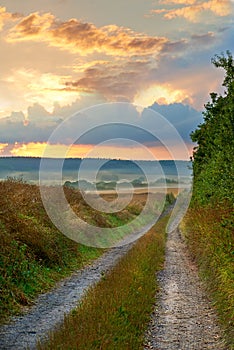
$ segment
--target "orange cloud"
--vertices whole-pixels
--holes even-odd
[[[138,59],[136,60],[108,62],[105,61],[101,62],[95,62],[91,64],[84,70],[83,75],[80,79],[66,82],[66,86],[68,90],[85,91],[90,93],[95,92],[101,93],[103,95],[109,100],[132,100],[140,86],[144,85],[144,81],[150,67],[150,61],[142,59]]]
[[[57,110],[60,116],[66,106],[75,105],[85,107],[97,101],[137,101],[141,105],[146,105],[147,101],[160,103],[181,102],[193,103],[194,107],[203,105],[194,94],[202,90],[205,100],[210,89],[204,90],[203,79],[197,70],[200,86],[195,88],[191,78],[184,88],[184,74],[187,64],[193,65],[193,60],[187,59],[194,52],[205,49],[219,40],[217,34],[210,32],[191,36],[174,42],[164,37],[155,37],[133,31],[128,28],[115,25],[110,25],[98,27],[91,23],[86,23],[76,19],[71,19],[61,23],[53,14],[36,12],[20,18],[6,34],[5,39],[19,45],[11,45],[3,43],[12,50],[21,50],[18,57],[22,60],[9,60],[9,67],[3,67],[0,82],[1,94],[5,104],[1,106],[0,115],[5,117],[11,115],[12,110],[21,111],[27,116],[28,105],[39,104],[52,114],[56,103],[62,108]],[[162,0],[161,4],[173,4],[182,5],[177,10],[186,9],[209,4],[217,7],[217,1],[179,0]],[[191,67],[185,74],[194,75]],[[162,13],[170,15],[165,11],[174,11],[161,9]],[[5,65],[8,61],[8,56],[5,56]],[[210,77],[213,82],[217,77]],[[60,52],[57,48],[67,51]],[[170,84],[170,89],[165,85]]]
[[[148,151],[144,148],[140,146],[129,147],[119,146],[103,145],[99,146],[95,149],[94,145],[72,145],[67,153],[67,145],[59,144],[49,145],[49,147],[47,143],[32,142],[28,143],[16,143],[12,145],[4,144],[0,144],[0,150],[10,145],[8,155],[16,156],[37,157],[42,157],[46,148],[50,155],[50,157],[59,158],[66,153],[66,158],[81,158],[88,157],[97,158],[128,159],[137,160],[141,159],[150,160],[154,159],[158,160],[169,159],[173,159],[172,155],[169,152],[166,147],[162,146],[153,147],[151,146],[147,147]],[[173,150],[176,155],[177,153],[177,159],[184,159],[184,151],[179,148],[176,144]],[[189,144],[191,145],[187,145],[188,151],[188,158],[192,151],[193,145]]]
[[[81,158],[85,157],[88,152],[95,146],[91,145],[72,145],[68,151],[68,145],[58,144],[49,145],[45,142],[38,142],[20,143],[16,142],[15,144],[11,145],[11,149],[9,151],[10,154],[14,156],[40,157],[42,157],[46,149],[46,153],[51,155],[49,157],[61,157],[61,155],[66,154],[66,157],[81,157]],[[0,144],[0,151],[2,146],[3,151],[8,144]]]
[[[157,102],[159,104],[169,104],[177,102],[177,103],[182,102],[182,103],[186,101],[187,102],[191,99],[187,92],[184,90],[180,90],[173,87],[168,84],[164,84],[158,85],[155,84],[150,87],[139,92],[135,97],[134,104],[146,107],[153,105],[153,103]]]
[[[21,109],[27,116],[27,106],[37,103],[43,105],[47,111],[52,112],[54,108],[54,103],[57,102],[61,106],[68,105],[80,98],[77,92],[67,91],[65,88],[65,82],[72,77],[68,76],[57,75],[50,73],[40,73],[38,70],[21,68],[22,69],[12,69],[9,75],[5,76],[2,80],[4,83],[4,87],[9,86],[13,87],[16,96],[12,102],[12,98],[5,102],[6,106],[5,109],[15,107],[14,104],[17,105],[17,109]]]
[[[89,93],[98,93],[105,97],[109,101],[130,101],[139,106],[147,107],[151,105],[155,102],[162,104],[168,104],[176,102],[194,104],[193,96],[194,92],[193,80],[191,78],[193,72],[189,72],[190,86],[183,87],[183,83],[184,75],[180,76],[182,71],[175,70],[172,61],[168,62],[169,68],[167,68],[166,76],[170,75],[170,81],[165,81],[162,62],[157,69],[150,59],[139,59],[133,60],[117,62],[98,62],[88,65],[80,79],[66,82],[67,91],[75,91],[80,92],[85,91]],[[204,42],[208,46],[209,40],[213,40],[213,32],[206,35],[199,35],[192,37],[194,46]],[[168,52],[175,51],[175,48],[169,46],[164,49]],[[201,76],[199,75],[200,83],[201,85]],[[172,77],[176,77],[175,81]],[[196,72],[196,77],[199,72]]]
[[[194,4],[198,1],[196,0],[161,0],[160,3],[163,4],[180,4],[189,5]]]
[[[47,144],[43,143],[33,142],[25,144],[26,143],[20,143],[16,142],[12,147],[10,151],[10,154],[14,156],[26,156],[31,157],[36,156],[34,157],[40,156],[42,155],[46,145]]]
[[[50,28],[53,23],[54,19],[54,16],[48,13],[43,14],[41,15],[40,16],[38,12],[31,14],[22,20],[21,21],[16,27],[18,30],[19,39],[23,40],[21,39],[25,38],[27,40],[45,31]]]
[[[181,149],[181,147],[175,145],[173,148],[174,155],[175,153],[176,155],[176,159],[174,159],[173,155],[172,155],[166,147],[153,147],[149,148],[149,149],[155,157],[155,159],[160,160],[166,160],[164,159],[175,160],[189,160],[190,155],[194,154],[193,153],[193,149],[194,145],[190,144],[188,144],[186,145],[187,151],[187,158],[185,158],[185,153],[183,149]]]
[[[171,20],[178,17],[183,17],[187,20],[193,22],[199,22],[199,16],[205,11],[209,11],[217,16],[223,17],[231,14],[232,10],[231,1],[229,0],[221,0],[199,1],[200,0],[192,1],[180,0],[168,1],[166,0],[161,3],[165,4],[169,4],[173,3],[174,4],[189,5],[178,8],[170,9],[156,9],[151,11],[151,14],[164,14],[164,18]]]
[[[4,153],[4,149],[8,146],[8,143],[0,143],[0,154]]]
[[[0,7],[0,30],[2,30],[5,23],[5,22],[9,21],[13,21],[20,17],[20,15],[16,13],[12,14],[12,13],[7,12],[5,7]]]
[[[36,12],[24,18],[10,31],[7,40],[13,42],[30,40],[47,42],[51,46],[59,47],[59,48],[83,55],[93,54],[99,52],[109,55],[114,55],[125,56],[141,54],[142,55],[147,55],[161,51],[168,39],[164,37],[154,37],[135,32],[127,28],[114,25],[103,26],[98,28],[94,24],[82,22],[76,19],[71,19],[65,22],[58,21],[51,13],[40,14]]]

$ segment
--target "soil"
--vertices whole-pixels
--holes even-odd
[[[149,326],[146,332],[144,349],[169,350],[202,350],[206,349],[227,350],[222,339],[222,333],[217,323],[217,318],[198,275],[197,268],[190,258],[178,228],[167,236],[166,257],[164,269],[157,276],[160,287],[160,292],[156,294],[156,302]],[[91,265],[63,280],[51,291],[40,296],[33,307],[24,314],[13,318],[10,323],[0,328],[0,350],[16,349],[36,349],[37,340],[45,340],[49,332],[59,325],[64,320],[64,315],[74,309],[89,287],[98,282],[131,247],[133,243],[119,247],[112,248]]]
[[[57,326],[62,323],[65,314],[67,314],[76,307],[78,303],[84,295],[87,289],[99,281],[117,262],[131,247],[132,243],[121,247],[112,248],[98,259],[91,265],[75,273],[71,276],[58,283],[50,292],[40,295],[33,307],[28,310],[24,315],[13,317],[10,323],[0,327],[0,350],[7,350],[36,349],[37,340],[45,340],[49,332]]]
[[[201,350],[210,349],[219,350],[228,349],[224,344],[222,337],[222,333],[218,325],[216,316],[213,307],[208,299],[206,291],[199,278],[196,266],[192,261],[189,255],[182,237],[178,228],[171,232],[168,236],[164,269],[158,273],[157,277],[160,288],[160,292],[156,296],[157,300],[146,335],[144,349],[171,350]]]

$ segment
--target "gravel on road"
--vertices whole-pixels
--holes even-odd
[[[222,333],[218,325],[216,315],[198,275],[196,265],[192,262],[178,228],[168,234],[164,269],[159,272],[157,276],[160,288],[160,292],[156,294],[156,302],[146,334],[143,349],[168,350],[227,350],[222,339]],[[50,292],[40,295],[34,305],[23,315],[14,317],[9,324],[0,327],[0,350],[9,350],[36,349],[37,341],[46,339],[50,331],[61,324],[65,315],[72,311],[81,300],[87,290],[101,279],[103,275],[113,268],[119,259],[127,253],[134,243],[113,248],[105,253],[91,265],[86,267],[61,281]],[[170,208],[162,216],[166,215]]]
[[[159,292],[156,296],[156,303],[146,335],[144,349],[171,350],[203,350],[207,349],[218,350],[222,350],[227,349],[222,340],[222,333],[217,322],[217,318],[205,291],[204,287],[198,276],[198,272],[196,266],[192,261],[188,253],[185,243],[178,228],[168,234],[164,269],[159,272],[157,277],[160,288]]]
[[[104,274],[108,272],[127,251],[131,248],[132,244],[128,244],[120,247],[112,248],[98,259],[91,265],[84,268],[58,283],[50,292],[40,295],[35,304],[26,314],[12,318],[10,323],[0,327],[0,350],[7,350],[35,349],[38,340],[45,340],[49,332],[57,326],[62,323],[65,314],[67,314],[76,307],[78,302],[81,300],[88,288],[95,284],[102,278]]]

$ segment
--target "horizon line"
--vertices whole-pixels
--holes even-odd
[[[26,159],[48,159],[55,160],[59,159],[69,160],[76,160],[76,159],[80,160],[84,159],[97,160],[107,160],[112,161],[110,160],[119,161],[133,161],[131,162],[138,161],[151,162],[170,161],[176,161],[191,162],[191,159],[186,160],[182,159],[164,159],[156,160],[158,159],[153,160],[141,159],[131,159],[115,158],[95,157],[69,157],[65,158],[55,157],[50,157],[30,156],[16,156],[12,155],[6,156],[7,155],[3,156],[0,155],[0,159],[13,158],[17,159],[21,158]]]

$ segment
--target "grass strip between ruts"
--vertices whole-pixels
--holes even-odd
[[[125,349],[142,349],[144,338],[144,334],[148,324],[155,300],[155,294],[158,288],[155,273],[161,269],[164,261],[165,243],[166,239],[165,230],[168,218],[164,217],[145,235],[135,243],[130,250],[107,275],[103,276],[102,280],[96,285],[90,289],[80,305],[70,314],[66,316],[63,324],[59,329],[51,333],[48,344],[38,344],[38,349],[83,349],[87,350],[96,349],[114,349],[118,350]]]

